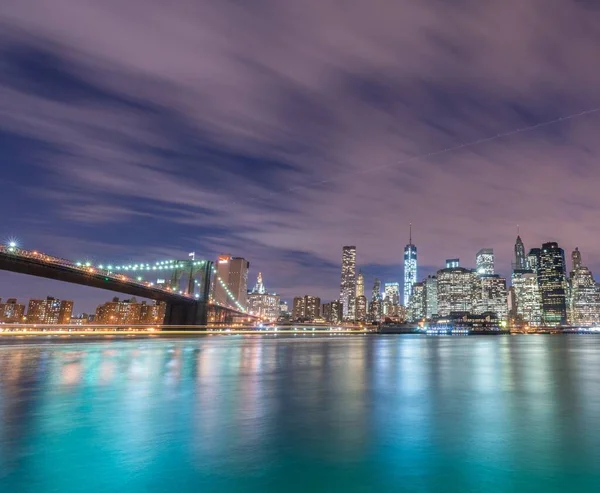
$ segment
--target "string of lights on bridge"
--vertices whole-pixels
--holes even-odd
[[[174,260],[167,260],[156,262],[153,264],[145,263],[116,265],[110,264],[103,264],[93,265],[90,261],[73,263],[65,259],[60,259],[43,254],[36,251],[30,252],[19,247],[16,240],[10,239],[4,247],[10,253],[17,254],[21,251],[32,255],[37,258],[59,261],[66,263],[70,263],[75,267],[81,269],[85,269],[90,273],[96,273],[96,270],[107,272],[109,274],[116,272],[155,272],[180,270],[198,268],[203,267],[207,261],[203,260],[192,260],[188,261]],[[227,285],[217,273],[216,269],[212,266],[212,272],[216,280],[224,290],[234,306],[229,307],[246,313],[246,308],[238,301],[230,290]],[[147,286],[160,288],[169,291],[184,295],[183,291],[179,290],[171,286],[157,286],[152,282],[147,282]],[[133,281],[142,282],[144,277],[138,276],[134,279],[121,275],[120,280],[125,281]],[[196,294],[196,298],[200,295]]]

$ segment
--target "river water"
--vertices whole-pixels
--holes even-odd
[[[496,336],[444,337],[408,336],[316,336],[311,337],[213,336],[186,339],[114,340],[59,343],[0,340],[0,492],[345,492],[600,492],[600,339],[595,336]]]

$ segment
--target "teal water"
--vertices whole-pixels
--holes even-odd
[[[322,492],[600,492],[600,339],[593,336],[490,336],[474,337],[368,336],[261,337],[217,336],[191,339],[131,340],[71,343],[0,342],[0,492]]]

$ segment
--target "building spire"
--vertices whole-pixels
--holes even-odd
[[[409,223],[409,244],[412,244],[412,223]]]

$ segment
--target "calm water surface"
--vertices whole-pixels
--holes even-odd
[[[0,492],[330,492],[551,492],[600,491],[600,339],[593,336],[505,336],[489,337],[359,336],[270,337],[219,336],[190,339],[133,340],[72,343],[0,342]]]

